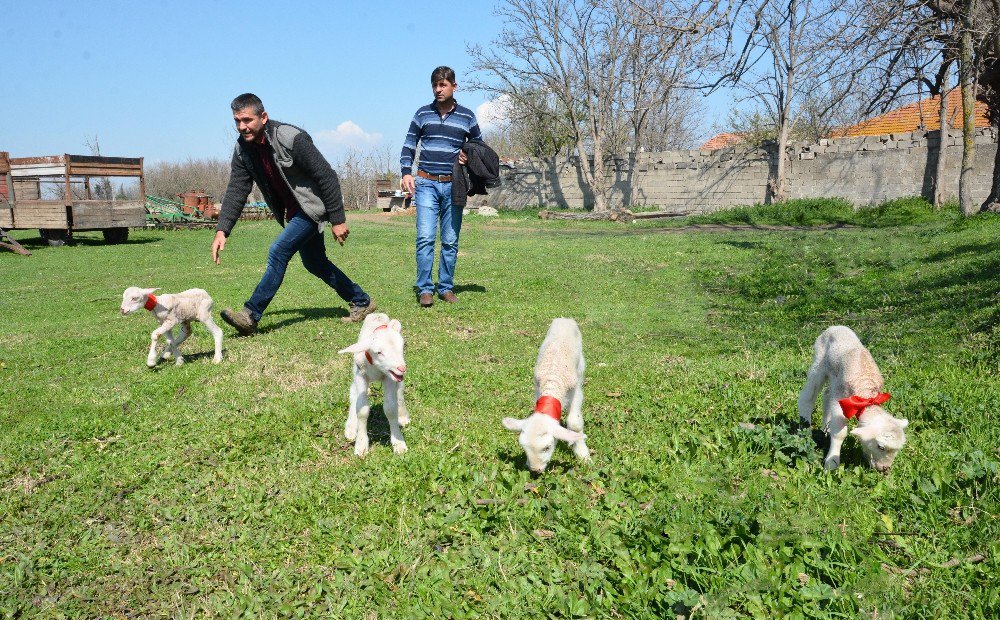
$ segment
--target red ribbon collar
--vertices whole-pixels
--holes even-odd
[[[858,395],[854,395],[838,401],[843,411],[845,418],[849,419],[860,416],[863,411],[868,407],[874,405],[880,405],[888,401],[891,397],[889,393],[880,393],[872,398],[864,398]]]
[[[373,359],[368,351],[365,351],[365,356],[368,364],[373,365]],[[387,328],[388,327],[387,323],[376,327],[373,331],[373,333],[381,329]]]
[[[542,396],[537,400],[534,413],[539,413],[553,418],[557,422],[561,422],[561,403],[557,398],[550,396]]]
[[[149,294],[144,306],[145,310],[152,311],[156,307],[157,303],[157,299],[154,294]]]

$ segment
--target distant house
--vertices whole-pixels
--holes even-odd
[[[728,133],[721,133],[713,137],[699,147],[701,150],[714,150],[741,143],[745,138],[744,134],[727,132]]]
[[[917,131],[935,131],[940,129],[939,114],[939,96],[934,96],[917,101],[881,115],[842,129],[835,130],[830,137],[847,137],[881,135]],[[946,103],[949,126],[953,128],[960,127],[962,122],[962,112],[961,93],[959,89],[953,89],[947,96]],[[981,100],[976,100],[974,118],[976,128],[990,127],[987,117],[987,104]]]
[[[939,96],[933,96],[901,107],[881,115],[844,128],[834,130],[831,134],[832,138],[881,135],[919,131],[936,131],[940,129],[939,114]],[[961,91],[954,88],[947,96],[947,111],[950,128],[960,128],[962,120]],[[721,133],[711,138],[699,148],[706,150],[714,150],[740,143],[745,138],[740,133]],[[987,103],[982,100],[976,100],[974,119],[976,128],[983,128],[991,126],[987,116]]]

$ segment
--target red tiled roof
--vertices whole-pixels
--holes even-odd
[[[743,142],[745,138],[743,134],[737,133],[720,133],[710,139],[699,147],[701,150],[714,150],[737,144]]]
[[[919,130],[939,130],[939,96],[934,96],[906,105],[882,115],[845,128],[834,130],[831,137],[868,136],[907,132]],[[957,88],[948,93],[946,101],[949,125],[954,128],[961,127],[962,112],[961,93]],[[990,127],[987,117],[987,103],[978,99],[975,103],[975,128]]]

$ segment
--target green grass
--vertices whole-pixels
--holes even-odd
[[[784,203],[765,204],[727,209],[703,215],[693,216],[676,220],[674,225],[693,224],[730,224],[784,226],[812,226],[832,224],[876,228],[928,223],[936,221],[954,221],[959,218],[957,205],[951,205],[939,211],[935,210],[932,205],[921,198],[904,198],[885,202],[875,206],[855,209],[850,202],[840,199],[804,199],[790,200]]]
[[[677,613],[697,617],[881,618],[998,617],[998,522],[1000,219],[984,216],[965,221],[938,215],[906,227],[774,232],[677,233],[655,225],[579,224],[504,216],[466,221],[458,272],[460,304],[421,310],[413,298],[413,219],[353,222],[350,242],[329,252],[405,329],[408,368],[409,453],[393,456],[376,393],[371,455],[357,460],[342,435],[350,377],[348,357],[335,352],[356,339],[357,327],[338,322],[346,310],[296,262],[254,338],[227,337],[224,364],[210,364],[211,339],[199,325],[184,348],[189,364],[146,369],[143,355],[155,321],[143,314],[122,318],[117,309],[125,286],[209,289],[219,309],[242,303],[260,277],[274,222],[240,222],[218,267],[209,261],[210,231],[138,232],[123,246],[106,246],[90,234],[74,247],[46,248],[30,230],[14,233],[36,253],[30,258],[0,253],[0,617],[663,618]],[[795,432],[796,402],[815,338],[826,325],[853,326],[878,359],[893,397],[889,410],[910,420],[909,441],[888,476],[864,468],[857,445],[849,439],[839,471],[822,470],[822,449],[808,433]],[[594,463],[584,467],[561,447],[543,477],[529,477],[515,436],[501,429],[502,416],[527,414],[532,404],[531,366],[550,320],[575,316],[583,329],[588,370],[584,412]],[[983,562],[948,564],[980,553]]]

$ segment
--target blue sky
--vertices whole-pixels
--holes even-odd
[[[460,90],[470,62],[465,53],[466,43],[489,43],[503,27],[492,15],[493,0],[427,5],[410,2],[311,2],[289,3],[248,1],[98,1],[0,0],[0,38],[3,42],[0,76],[0,148],[15,157],[87,152],[85,141],[97,135],[104,155],[145,157],[148,162],[229,156],[236,137],[228,105],[233,96],[248,91],[260,95],[271,117],[306,128],[326,155],[334,160],[350,146],[390,145],[396,156],[414,110],[432,99],[428,75],[435,66],[446,63],[458,72],[459,101],[475,110],[487,100],[483,94]]]

